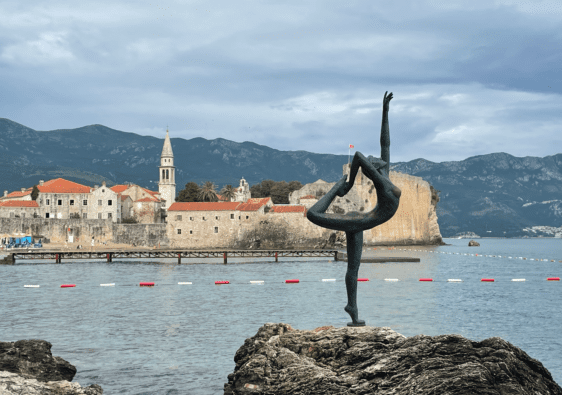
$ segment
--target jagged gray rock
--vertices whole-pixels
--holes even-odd
[[[51,353],[51,343],[43,340],[21,340],[14,342],[0,342],[0,395],[11,394],[32,395],[36,394],[47,395],[76,395],[80,394],[89,395],[100,395],[104,392],[99,385],[93,385],[83,388],[77,383],[70,383],[76,374],[76,368],[70,363],[59,357],[53,357]]]
[[[66,380],[56,381],[41,382],[35,379],[27,379],[17,374],[4,371],[0,371],[0,394],[5,395],[10,395],[14,394],[21,395],[99,395],[103,394],[102,388],[98,385],[93,385],[83,388],[77,383],[72,383]]]
[[[25,378],[32,378],[41,381],[52,381],[67,380],[71,382],[76,373],[76,368],[68,362],[59,357],[53,357],[51,353],[51,343],[43,340],[20,340],[15,342],[0,342],[0,371],[5,371],[18,374]]]
[[[525,352],[499,337],[490,338],[479,342],[472,341],[459,335],[426,336],[422,335],[407,338],[389,328],[369,327],[321,327],[312,331],[296,330],[289,325],[268,323],[261,327],[255,336],[246,340],[243,346],[237,351],[234,359],[236,366],[224,387],[224,395],[253,393],[268,394],[374,394],[378,395],[425,394],[475,394],[496,395],[519,394],[562,395],[562,388],[554,382],[548,370],[538,361],[528,356]]]
[[[468,246],[479,246],[481,245],[477,242],[473,240],[470,240],[468,244]]]

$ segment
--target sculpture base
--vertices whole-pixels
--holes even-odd
[[[365,321],[361,320],[357,320],[359,321],[355,323],[353,322],[351,322],[347,323],[347,326],[352,327],[356,327],[365,326]]]

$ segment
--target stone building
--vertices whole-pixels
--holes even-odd
[[[0,201],[0,218],[39,218],[39,206],[36,201],[28,200],[7,200],[3,201]]]
[[[24,201],[30,201],[32,200],[31,196],[32,190],[32,188],[21,188],[21,191],[15,191],[9,194],[7,190],[4,191],[4,195],[0,198],[0,202],[5,201],[11,200]]]
[[[222,247],[230,245],[237,237],[242,214],[236,208],[242,203],[236,202],[177,202],[172,204],[168,210],[167,227],[167,232],[171,247],[201,248],[216,247]]]
[[[133,218],[139,223],[160,223],[164,222],[165,216],[165,203],[160,198],[160,193],[158,192],[152,191],[134,184],[125,185],[121,184],[110,187],[114,192],[118,193],[122,196],[128,196],[131,200],[127,205],[126,211],[128,210],[125,218]]]
[[[105,180],[100,187],[96,185],[90,194],[88,208],[88,212],[83,214],[82,219],[109,219],[113,222],[120,222],[121,218],[121,199],[120,195],[107,186]]]
[[[316,196],[312,195],[306,195],[304,196],[299,198],[298,201],[299,203],[308,209],[314,205],[319,200]]]
[[[84,214],[88,214],[92,202],[90,196],[91,188],[87,186],[63,179],[62,177],[44,182],[42,179],[37,187],[39,192],[37,199],[40,210],[40,216],[43,218],[56,218],[60,219],[77,218],[84,218]]]

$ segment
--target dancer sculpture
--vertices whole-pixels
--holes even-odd
[[[307,218],[315,224],[325,228],[346,232],[348,265],[345,279],[348,298],[348,302],[344,310],[351,316],[352,321],[347,326],[365,326],[365,321],[358,319],[357,296],[357,286],[358,272],[361,260],[363,240],[363,231],[373,228],[386,222],[392,218],[398,209],[401,192],[389,179],[389,171],[390,155],[389,151],[390,143],[388,120],[389,103],[393,96],[392,93],[385,92],[383,103],[383,110],[380,143],[381,147],[381,159],[370,156],[366,158],[362,153],[356,152],[351,164],[349,179],[345,176],[307,212]],[[373,210],[367,213],[352,212],[345,214],[331,214],[326,211],[336,196],[342,197],[346,195],[353,185],[360,166],[364,175],[373,181],[377,195],[377,205]]]

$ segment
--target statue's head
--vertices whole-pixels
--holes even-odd
[[[370,154],[367,158],[367,160],[377,169],[379,169],[383,168],[386,164],[387,163],[380,158],[375,157],[371,155]]]

